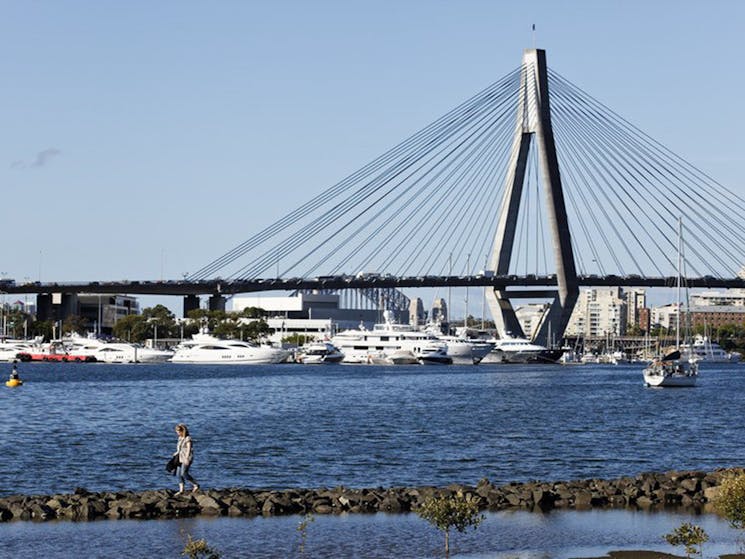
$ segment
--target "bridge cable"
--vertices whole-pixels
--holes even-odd
[[[282,243],[279,248],[285,252],[292,249],[297,237],[301,235],[305,238],[309,238],[310,234],[314,234],[329,223],[337,219],[349,209],[354,207],[351,203],[347,203],[335,212],[327,212],[325,219],[319,220],[302,230],[298,234]],[[390,183],[392,179],[401,174],[408,168],[421,159],[428,153],[420,149],[421,153],[417,153],[408,160],[401,163],[398,168],[394,168],[390,177],[363,193],[352,200],[355,206],[361,201]],[[429,143],[435,145],[444,143],[442,139],[437,138]],[[424,163],[420,163],[418,169],[420,170],[434,157],[429,157]],[[470,120],[460,126],[460,130],[471,125]],[[269,258],[272,258],[271,254],[278,254],[276,249],[268,254],[270,254]],[[254,268],[261,269],[261,261],[259,261],[259,266]],[[477,117],[481,117],[481,114],[475,113]],[[248,267],[244,267],[244,272]]]
[[[462,116],[470,111],[485,99],[507,88],[517,74],[519,69],[508,74],[500,80],[496,82],[409,138],[326,191],[315,197],[308,202],[221,257],[192,276],[203,277],[233,261],[277,233],[282,231],[289,225],[308,215],[328,198],[333,199],[339,193],[348,189],[359,181],[375,172],[394,158],[406,153],[406,150],[413,150],[426,143],[443,130],[454,126]]]

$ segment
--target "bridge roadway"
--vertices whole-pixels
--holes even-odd
[[[171,281],[62,282],[38,282],[18,284],[8,280],[0,281],[0,293],[15,294],[83,293],[104,294],[159,295],[187,296],[192,295],[222,295],[266,291],[291,291],[303,289],[391,288],[489,286],[501,289],[512,288],[530,288],[517,291],[525,298],[539,298],[553,296],[556,283],[555,276],[516,275],[502,276],[477,275],[473,276],[423,276],[395,277],[388,275],[365,274],[356,276],[324,276],[313,278],[281,278],[234,281],[218,279],[198,281],[175,280]],[[675,287],[677,280],[675,276],[667,277],[613,276],[584,275],[578,277],[579,287]],[[686,282],[689,288],[745,288],[745,279],[738,278],[726,279],[707,276],[698,278],[688,278]]]

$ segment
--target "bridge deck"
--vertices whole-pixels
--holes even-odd
[[[403,277],[381,276],[330,276],[315,278],[281,278],[229,281],[219,279],[196,281],[146,281],[42,283],[15,284],[11,283],[0,284],[0,293],[15,294],[63,293],[129,294],[146,295],[209,295],[220,294],[227,295],[265,291],[290,291],[300,289],[322,289],[393,288],[490,286],[501,289],[512,288],[556,288],[556,276],[488,276],[476,275],[472,276],[419,276]],[[579,287],[675,287],[677,277],[601,276],[588,275],[578,277]],[[708,276],[685,279],[689,288],[745,288],[745,280],[738,278],[729,279]],[[547,289],[530,291],[536,298],[548,295]]]

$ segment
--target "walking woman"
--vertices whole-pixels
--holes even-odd
[[[174,456],[178,456],[179,460],[179,465],[177,471],[179,478],[179,490],[175,495],[180,495],[184,493],[184,486],[187,479],[193,486],[192,493],[199,491],[199,486],[195,479],[189,473],[189,469],[193,461],[193,448],[192,441],[187,427],[183,422],[176,425],[175,430],[178,436],[177,450]]]

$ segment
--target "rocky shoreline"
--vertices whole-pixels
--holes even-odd
[[[240,517],[289,515],[310,513],[318,515],[346,513],[404,513],[414,511],[429,496],[462,493],[468,499],[476,501],[482,510],[495,511],[509,509],[548,511],[556,509],[625,508],[649,509],[675,507],[702,509],[712,500],[723,477],[729,474],[742,474],[744,469],[719,469],[713,472],[689,471],[673,471],[662,473],[646,473],[612,480],[592,479],[571,481],[511,483],[497,487],[485,479],[474,486],[455,484],[445,487],[411,487],[360,489],[344,488],[320,489],[255,490],[235,488],[202,490],[194,494],[175,495],[173,490],[159,490],[111,492],[90,492],[79,487],[71,494],[26,496],[20,495],[0,498],[0,521],[24,521],[119,519],[163,519],[203,515]]]

